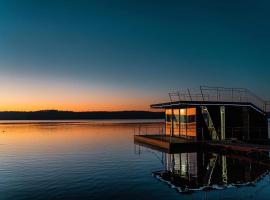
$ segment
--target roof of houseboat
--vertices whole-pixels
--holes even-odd
[[[150,105],[151,108],[179,108],[189,106],[222,106],[220,105],[229,106],[247,106],[252,108],[269,116],[270,116],[270,102],[265,101],[253,93],[246,89],[238,88],[211,87],[205,86],[200,86],[199,90],[194,91],[194,90],[189,89],[182,91],[170,93],[169,94],[170,101],[162,103],[154,104]]]

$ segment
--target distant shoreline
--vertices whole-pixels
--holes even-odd
[[[103,120],[114,119],[164,119],[165,117],[163,112],[138,111],[103,111],[81,112],[65,111],[51,110],[47,110],[43,111],[32,111],[28,112],[20,111],[4,111],[0,112],[0,120],[88,120],[92,119],[94,120],[98,120],[105,119]]]

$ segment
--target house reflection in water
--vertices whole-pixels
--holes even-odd
[[[184,153],[177,153],[173,154],[163,153],[163,159],[164,169],[157,172],[153,172],[154,175],[171,184],[178,188],[180,192],[184,192],[201,189],[208,190],[208,189],[223,188],[230,186],[240,186],[254,183],[263,175],[269,171],[269,164],[263,164],[251,158],[237,155],[224,155],[216,153],[206,152],[186,152]]]
[[[175,153],[168,153],[161,151],[163,168],[159,171],[153,172],[153,175],[159,179],[168,183],[178,189],[179,192],[188,193],[198,190],[204,190],[206,191],[214,189],[224,189],[228,187],[238,187],[248,185],[253,186],[263,175],[267,174],[270,167],[269,157],[268,152],[257,160],[257,159],[250,157],[239,155],[230,154],[226,155],[215,152],[207,152],[199,151]],[[143,148],[149,148],[143,145]],[[141,147],[139,143],[139,150]]]

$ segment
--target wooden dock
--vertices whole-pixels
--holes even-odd
[[[189,139],[185,139],[176,137],[171,137],[163,135],[135,135],[133,140],[137,143],[145,144],[152,147],[164,150],[167,152],[173,152],[177,151],[177,152],[201,149],[221,151],[237,153],[248,155],[265,153],[266,152],[270,152],[270,145],[249,144],[245,143],[239,143],[231,141],[198,141]]]
[[[134,140],[136,143],[140,143],[145,144],[151,147],[153,147],[159,149],[165,150],[166,152],[179,151],[183,150],[187,151],[191,150],[195,150],[201,147],[202,143],[194,140],[186,139],[175,137],[171,137],[163,135],[136,135],[134,136]]]

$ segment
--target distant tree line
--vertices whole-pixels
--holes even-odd
[[[56,110],[42,110],[44,111],[22,112],[0,112],[0,120],[62,120],[83,119],[163,119],[165,116],[163,112],[159,112],[137,111],[120,111],[108,112],[104,111],[84,112],[60,111]]]

